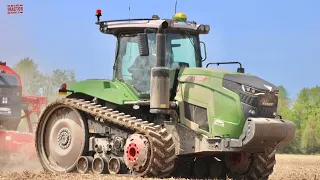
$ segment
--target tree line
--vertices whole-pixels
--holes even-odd
[[[304,154],[320,154],[320,87],[317,86],[312,88],[303,88],[299,93],[295,101],[288,98],[286,89],[282,86],[279,86],[279,102],[278,111],[282,116],[282,118],[293,121],[296,125],[296,135],[294,139],[289,143],[280,148],[279,147],[279,152],[285,153]]]
[[[53,100],[58,97],[58,90],[63,83],[70,84],[76,82],[74,71],[72,70],[54,69],[49,75],[39,71],[38,65],[33,59],[29,58],[24,58],[12,66],[12,69],[17,72],[20,76],[22,81],[22,88],[23,94],[27,95],[46,96],[49,102]]]
[[[278,111],[282,116],[282,118],[293,121],[296,125],[296,135],[293,141],[283,146],[278,148],[278,152],[283,153],[308,154],[313,154],[320,153],[320,87],[308,88],[302,89],[298,95],[296,100],[294,101],[288,98],[287,91],[283,86],[279,86],[279,94]],[[60,86],[64,83],[70,84],[76,82],[75,74],[73,70],[67,70],[57,69],[53,70],[51,74],[44,74],[38,70],[38,66],[33,59],[28,58],[24,58],[12,67],[20,75],[22,80],[23,92],[24,94],[28,94],[42,96],[46,96],[50,102],[59,96],[57,94]]]

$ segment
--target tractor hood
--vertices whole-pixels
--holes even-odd
[[[232,89],[238,91],[238,90],[242,91],[241,89],[241,85],[245,85],[262,91],[266,91],[277,92],[278,90],[277,86],[274,85],[267,81],[260,78],[259,77],[248,74],[244,74],[230,71],[212,68],[186,68],[180,71],[180,76],[185,75],[185,79],[186,78],[191,75],[196,76],[209,76],[223,79],[223,86],[228,89]]]
[[[234,74],[225,74],[223,78],[225,82],[226,81],[230,81],[238,84],[243,85],[249,86],[263,91],[277,92],[278,90],[277,86],[274,85],[267,81],[255,76],[250,75]]]

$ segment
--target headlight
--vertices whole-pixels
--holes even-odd
[[[261,91],[252,87],[245,85],[241,85],[243,91],[247,93],[253,94],[256,95],[263,94],[265,93]]]
[[[210,29],[210,25],[201,25],[198,27],[198,31],[200,31],[200,33],[205,33],[205,34],[209,33]]]
[[[232,81],[224,80],[223,83],[223,87],[237,93],[241,93],[250,94],[255,96],[263,94],[265,94],[265,92],[257,89],[250,86],[236,83]]]
[[[198,27],[199,32],[200,31],[204,31],[205,30],[205,26],[201,25]]]
[[[210,30],[210,25],[205,25],[205,31],[209,32]]]

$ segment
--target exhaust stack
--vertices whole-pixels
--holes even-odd
[[[169,25],[168,21],[164,21],[159,27],[156,35],[156,39],[157,47],[156,45],[157,58],[156,67],[151,68],[150,94],[150,113],[159,114],[168,114],[169,112],[170,102],[170,87],[169,68],[165,67],[166,45],[166,36],[164,32],[168,27]]]

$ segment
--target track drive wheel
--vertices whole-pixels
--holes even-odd
[[[73,108],[63,104],[50,104],[44,111],[40,117],[36,132],[36,140],[35,142],[37,154],[41,164],[46,171],[54,172],[58,173],[65,172],[71,172],[75,170],[79,157],[84,156],[88,149],[88,129],[86,121],[79,111]]]
[[[133,134],[128,138],[124,147],[124,161],[127,167],[131,170],[133,175],[137,176],[156,177],[167,177],[171,172],[174,166],[175,153],[174,149],[175,145],[170,142],[165,143],[160,141],[166,140],[164,137],[168,134],[164,134],[163,138],[159,133],[158,139],[153,137],[151,140],[142,134],[135,133],[137,134]]]
[[[252,180],[267,180],[268,178],[273,172],[274,165],[276,164],[275,156],[276,152],[276,149],[270,148],[272,149],[266,149],[264,153],[252,153],[244,152],[228,154],[226,157],[226,164],[230,171],[230,173],[231,177],[235,179]]]

